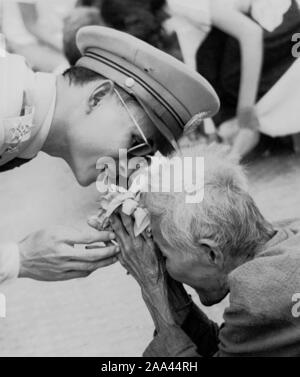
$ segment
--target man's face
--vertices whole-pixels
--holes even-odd
[[[96,169],[97,160],[104,157],[115,159],[118,174],[118,169],[120,150],[128,150],[133,146],[143,142],[142,136],[127,112],[120,102],[116,94],[113,93],[102,100],[100,105],[88,112],[83,109],[74,116],[70,127],[71,131],[69,136],[70,162],[71,167],[78,181],[81,185],[86,186],[96,181],[101,171]],[[136,119],[148,141],[153,144],[153,149],[156,150],[155,139],[158,133],[149,119],[144,115],[143,110],[139,109],[137,105],[130,104],[129,107]]]
[[[159,225],[157,221],[152,221],[152,229],[155,243],[156,243],[165,259],[166,267],[169,274],[173,279],[189,286],[196,290],[203,305],[207,306],[211,306],[216,304],[223,300],[228,293],[227,274],[210,261],[208,248],[199,246],[198,252],[173,248],[162,236]]]

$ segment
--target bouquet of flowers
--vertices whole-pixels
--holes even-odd
[[[109,220],[113,213],[120,209],[125,215],[132,216],[134,219],[134,233],[136,237],[137,237],[147,229],[150,225],[150,219],[148,211],[144,208],[140,206],[140,201],[141,193],[135,193],[130,190],[126,190],[122,188],[112,185],[107,194],[103,196],[100,200],[100,210],[98,216],[98,220],[103,230],[107,229],[109,226]]]
[[[141,200],[142,194],[146,192],[150,189],[158,190],[160,185],[159,174],[161,167],[168,166],[171,162],[168,158],[164,157],[158,152],[154,157],[151,158],[151,164],[149,167],[138,170],[134,175],[130,188],[127,190],[112,184],[108,184],[111,175],[109,171],[102,174],[99,184],[99,191],[103,192],[105,186],[106,192],[101,197],[99,201],[100,205],[100,210],[98,214],[98,221],[102,229],[104,230],[109,228],[110,218],[116,211],[121,210],[126,215],[134,217],[134,232],[136,237],[137,237],[150,227],[150,216],[148,210],[142,205]]]
[[[102,195],[99,201],[100,206],[100,210],[98,214],[98,220],[102,229],[104,230],[109,228],[109,219],[116,211],[121,210],[126,215],[134,217],[134,231],[136,238],[150,226],[150,217],[148,211],[141,204],[141,197],[142,193],[145,189],[146,183],[145,176],[145,172],[143,173],[137,174],[130,187],[128,190],[113,184],[109,185],[106,194]]]

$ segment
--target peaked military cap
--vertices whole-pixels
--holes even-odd
[[[78,61],[77,65],[90,69],[113,81],[127,92],[135,97],[159,130],[171,144],[179,139],[186,130],[187,126],[196,123],[190,120],[194,118],[200,121],[217,113],[219,109],[219,100],[213,88],[203,77],[178,60],[140,40],[128,34],[110,28],[98,26],[88,26],[79,30],[77,37],[77,44],[82,54],[82,58]]]

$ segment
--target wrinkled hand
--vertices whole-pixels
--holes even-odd
[[[111,225],[116,235],[117,240],[120,246],[121,252],[118,258],[123,266],[132,276],[137,281],[141,288],[144,301],[147,306],[155,325],[157,331],[168,328],[175,325],[175,323],[169,303],[168,298],[167,285],[165,279],[164,268],[160,254],[150,235],[146,231],[140,237],[135,237],[133,219],[125,214],[121,213],[111,217]],[[97,228],[97,222],[89,221],[90,226]]]
[[[82,231],[71,228],[58,227],[51,230],[42,230],[30,235],[19,244],[20,254],[20,272],[19,277],[28,278],[43,281],[61,281],[85,277],[100,268],[108,266],[117,262],[117,256],[120,250],[115,246],[109,246],[95,249],[81,251],[74,248],[75,245],[92,245],[96,243],[110,243],[116,236],[110,232],[97,232],[88,228]]]
[[[161,277],[163,276],[162,271],[163,267],[159,257],[159,253],[150,235],[145,232],[138,237],[135,237],[134,232],[134,223],[132,217],[126,215],[122,213],[119,215],[113,215],[111,221],[112,228],[114,231],[121,249],[121,252],[119,256],[120,263],[139,284],[143,288],[151,289],[151,288],[156,287]]]

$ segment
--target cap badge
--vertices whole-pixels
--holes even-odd
[[[127,78],[125,82],[125,86],[128,88],[133,88],[135,84],[135,80],[132,78]]]

